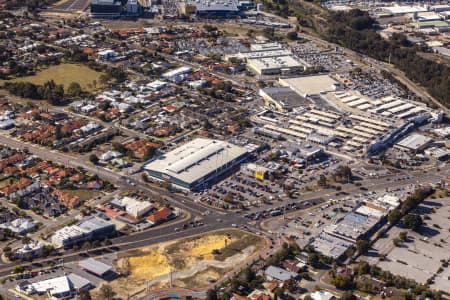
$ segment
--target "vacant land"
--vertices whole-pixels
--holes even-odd
[[[84,65],[72,64],[63,64],[52,66],[37,72],[36,74],[32,76],[20,77],[10,80],[12,82],[29,82],[41,85],[50,80],[54,80],[56,84],[63,84],[66,89],[72,82],[76,82],[80,84],[82,88],[89,91],[94,88],[93,84],[94,80],[95,80],[99,86],[99,78],[102,73],[95,71]],[[6,81],[0,81],[1,85]]]
[[[160,287],[167,286],[171,276],[176,286],[193,288],[206,286],[212,282],[217,280],[261,249],[266,243],[264,239],[249,233],[237,230],[224,230],[216,232],[150,246],[121,254],[116,264],[117,271],[130,274],[111,282],[112,287],[119,295],[125,291],[131,295],[148,287]]]
[[[12,183],[17,181],[18,180],[7,178],[0,180],[0,188],[3,188],[11,184]]]
[[[62,191],[64,191],[78,197],[83,201],[87,201],[101,194],[100,192],[92,190],[82,189],[66,189]]]

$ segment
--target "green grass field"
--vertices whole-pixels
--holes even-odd
[[[9,81],[14,82],[29,82],[41,85],[48,81],[53,79],[56,84],[63,84],[66,89],[72,82],[78,82],[84,90],[92,91],[92,83],[95,79],[97,82],[97,86],[101,85],[99,84],[99,77],[103,74],[83,65],[65,63],[63,64],[51,66],[38,72],[32,76],[20,77],[9,80]],[[6,81],[0,81],[0,85],[1,84]]]

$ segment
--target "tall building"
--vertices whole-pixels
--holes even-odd
[[[128,0],[126,7],[127,7],[127,15],[132,16],[136,16],[140,14],[140,5],[138,1],[139,0]]]
[[[91,12],[91,16],[93,17],[106,18],[113,18],[120,17],[120,16],[122,12],[122,6],[121,1],[113,0],[91,0],[91,4],[90,6]]]

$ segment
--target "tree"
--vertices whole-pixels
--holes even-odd
[[[275,296],[277,296],[278,299],[285,299],[285,296],[284,289],[280,287],[276,287],[278,288],[275,288],[273,292]]]
[[[83,93],[83,91],[79,83],[75,82],[72,82],[67,89],[67,94],[72,97],[80,97]]]
[[[62,130],[62,126],[59,124],[57,124],[55,128],[55,140],[59,140],[63,137]]]
[[[125,146],[120,143],[116,142],[114,142],[113,141],[112,146],[114,150],[119,152],[123,154],[125,154],[127,150],[126,150]]]
[[[407,232],[403,231],[404,232],[400,232],[398,237],[399,237],[400,240],[404,242],[405,240],[406,242],[407,236]]]
[[[109,82],[109,76],[106,74],[102,74],[101,76],[100,74],[99,80],[100,84],[104,86]]]
[[[270,40],[273,40],[275,36],[275,29],[272,27],[267,27],[263,29],[263,33],[264,37],[265,37]]]
[[[78,294],[77,300],[91,300],[92,298],[89,290],[82,288],[79,291],[79,296]]]
[[[345,276],[337,275],[337,276],[331,279],[330,283],[334,285],[337,288],[343,290],[349,290],[353,288],[354,287],[354,283],[353,278]]]
[[[152,158],[155,154],[156,149],[154,147],[148,146],[147,145],[146,150],[143,157],[144,161],[146,161]]]
[[[320,264],[320,259],[319,254],[315,253],[310,253],[308,256],[307,260],[308,264],[312,266],[313,268],[317,268]]]
[[[93,164],[95,165],[98,164],[99,160],[99,159],[95,154],[91,154],[89,157],[89,161]]]
[[[357,300],[358,298],[350,291],[345,291],[341,296],[340,300]]]
[[[393,225],[397,223],[401,218],[401,214],[399,210],[397,209],[392,209],[388,214],[388,218],[387,218],[389,223]]]
[[[209,289],[206,294],[206,296],[205,300],[217,300],[219,299],[217,293],[216,289]]]
[[[357,250],[359,254],[362,254],[366,252],[370,249],[370,242],[366,240],[357,240],[356,245]]]
[[[404,217],[403,222],[407,228],[415,230],[418,227],[423,223],[422,219],[419,215],[413,214],[409,214]]]
[[[348,182],[351,180],[352,176],[352,172],[350,167],[345,165],[341,165],[337,167],[333,174],[334,179],[339,182]]]
[[[296,31],[291,31],[287,33],[286,37],[290,40],[296,40],[298,39],[298,35]]]
[[[101,299],[107,300],[111,300],[116,294],[116,292],[114,292],[111,286],[107,284],[103,284],[100,288],[100,295]]]
[[[318,181],[318,185],[324,187],[327,185],[327,180],[325,176],[326,175],[320,174]]]

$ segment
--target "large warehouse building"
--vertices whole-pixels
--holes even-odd
[[[229,17],[233,16],[238,15],[240,11],[238,7],[238,2],[234,0],[227,0],[223,1],[215,0],[187,0],[180,4],[182,14],[195,14],[199,16],[208,17]]]
[[[202,138],[198,138],[181,146],[167,153],[146,165],[145,168],[152,179],[159,181],[168,181],[177,188],[188,190],[195,190],[207,187],[210,183],[218,178],[227,171],[237,166],[247,158],[249,154],[246,149],[223,141]]]

